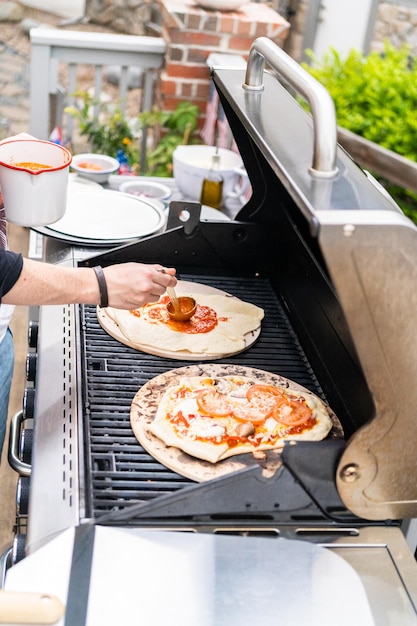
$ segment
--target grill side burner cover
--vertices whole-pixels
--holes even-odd
[[[35,403],[34,438],[28,524],[28,532],[26,548],[28,554],[43,544],[48,536],[79,522],[82,505],[80,494],[80,476],[78,430],[78,403],[76,371],[76,317],[73,306],[43,306],[40,311],[40,328],[46,331],[39,333],[37,379]]]
[[[6,591],[21,590],[36,591],[41,587],[58,596],[69,610],[78,601],[80,614],[87,609],[84,605],[88,600],[88,625],[112,626],[116,624],[151,623],[155,626],[210,626],[239,626],[259,621],[260,603],[264,620],[273,625],[279,613],[281,623],[291,626],[307,623],[311,626],[333,626],[335,613],[341,626],[354,624],[373,626],[374,622],[363,584],[358,574],[342,557],[312,543],[295,540],[224,536],[188,533],[144,531],[97,526],[92,532],[94,548],[88,598],[83,603],[79,598],[67,597],[67,580],[76,570],[76,563],[71,563],[72,555],[77,548],[77,530],[70,529],[56,538],[32,557],[30,562],[23,562],[9,572]],[[277,608],[277,589],[282,597]],[[346,603],[346,589],[352,601]],[[123,573],[115,577],[114,572]]]

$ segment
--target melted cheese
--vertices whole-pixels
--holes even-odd
[[[190,426],[189,431],[190,435],[201,438],[214,438],[223,437],[226,433],[225,427],[213,421],[213,418],[207,417],[199,416],[190,421]]]
[[[195,398],[186,398],[177,404],[175,408],[175,412],[177,413],[181,412],[185,419],[189,421],[190,417],[194,417],[198,412],[198,406]]]

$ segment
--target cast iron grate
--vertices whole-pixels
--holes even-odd
[[[129,348],[107,335],[98,322],[94,306],[82,306],[81,311],[81,333],[84,356],[83,390],[86,451],[86,487],[88,514],[94,518],[104,512],[124,507],[135,502],[144,502],[191,484],[190,480],[171,471],[152,458],[137,441],[130,427],[130,406],[133,398],[141,386],[154,377],[169,370],[195,363],[157,357]],[[181,274],[182,280],[193,280],[216,287],[263,308],[265,312],[261,334],[257,342],[244,353],[213,362],[234,364],[262,369],[290,378],[322,396],[321,390],[286,316],[284,309],[268,279],[255,277],[248,278],[199,276]]]

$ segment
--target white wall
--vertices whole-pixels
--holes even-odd
[[[331,47],[335,48],[343,57],[353,48],[365,53],[366,36],[368,24],[373,4],[373,0],[321,0],[321,6],[315,39],[313,47],[313,52],[318,59],[322,58],[324,53]]]

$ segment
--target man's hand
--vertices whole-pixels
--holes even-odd
[[[138,308],[148,302],[153,302],[158,300],[160,296],[164,294],[167,287],[174,287],[177,283],[174,268],[165,268],[160,265],[147,265],[139,263],[124,263],[126,264],[115,265],[104,268],[104,273],[107,285],[109,301],[109,305],[115,308],[128,309]]]

